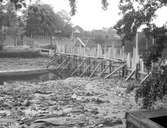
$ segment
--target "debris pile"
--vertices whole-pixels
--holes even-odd
[[[137,105],[135,104],[133,91],[130,95],[126,93],[126,88],[122,84],[124,83],[116,80],[101,80],[97,79],[91,80],[87,78],[68,78],[64,80],[51,81],[35,83],[22,82],[8,83],[0,87],[0,118],[10,119],[14,119],[17,123],[17,127],[22,128],[60,128],[96,128],[123,127],[125,121],[124,120],[125,112],[137,108]]]

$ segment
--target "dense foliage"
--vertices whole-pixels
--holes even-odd
[[[164,27],[160,27],[162,28],[154,28],[156,29],[149,33],[154,37],[155,40],[154,45],[149,48],[150,49],[145,51],[143,59],[144,59],[145,64],[148,70],[149,69],[150,71],[151,67],[151,64],[158,61],[161,57],[162,59],[162,52],[166,46],[167,38],[167,29]],[[151,35],[146,35],[149,36]]]
[[[26,7],[26,0],[8,0],[15,5],[15,9],[19,9],[25,7]],[[77,0],[69,0],[69,2],[71,9],[71,15],[75,15],[77,6],[76,5]],[[103,5],[102,7],[105,11],[107,8],[108,4],[107,0],[101,0],[102,5]],[[7,0],[0,0],[1,4],[2,3]],[[30,2],[32,1],[30,0],[29,0]]]
[[[23,8],[23,6],[18,10],[16,10],[16,4],[20,4],[20,2],[24,2],[22,4],[24,5],[25,0],[19,1],[7,1],[5,2],[5,0],[0,3],[0,49],[2,49],[4,40],[5,40],[7,34],[9,36],[13,39],[15,45],[22,44],[23,42],[23,38],[25,35],[28,36],[34,36],[38,35],[49,36],[53,36],[70,37],[72,33],[72,26],[70,23],[70,18],[65,14],[66,13],[61,11],[57,13],[55,13],[51,7],[49,5],[45,4],[40,4],[36,3],[32,5],[30,5],[26,8]],[[17,15],[18,11],[22,15]],[[57,32],[59,33],[57,36]]]
[[[123,40],[131,40],[134,38],[138,28],[142,25],[146,25],[146,26],[148,30],[152,30],[155,25],[152,22],[155,16],[155,12],[160,8],[164,6],[166,6],[167,2],[166,1],[158,0],[125,0],[121,0],[120,3],[119,7],[121,11],[122,15],[123,13],[123,18],[119,20],[115,26],[116,31],[117,29],[118,34],[123,35]]]
[[[70,22],[65,20],[68,18],[61,16],[61,13],[55,13],[51,7],[49,5],[45,4],[35,4],[28,7],[28,12],[26,30],[26,36],[37,35],[53,36],[58,32],[60,32],[62,37],[63,36],[70,37],[70,36],[72,32],[72,28]]]
[[[9,2],[4,5],[0,5],[0,20],[1,18],[0,23],[0,47],[1,47],[0,49],[2,49],[3,41],[5,40],[7,31],[7,27],[16,26],[16,23],[17,19],[14,7],[12,3]]]
[[[9,1],[13,4],[14,4],[14,6],[16,10],[19,9],[26,7],[26,0],[0,0],[1,3],[6,3],[4,2]],[[32,0],[30,0],[30,1],[31,1]]]
[[[144,54],[144,62],[148,70],[152,72],[151,76],[143,83],[139,89],[137,89],[136,97],[137,99],[142,98],[143,106],[145,108],[151,108],[153,104],[154,105],[156,101],[160,100],[164,99],[163,98],[167,93],[167,65],[162,61],[166,61],[167,60],[163,58],[162,52],[167,45],[166,46],[167,38],[167,32],[166,28],[162,27],[161,28],[157,28],[151,32],[152,36],[157,40],[155,40],[155,44],[148,49]],[[157,63],[159,65],[156,65]],[[156,66],[154,67],[155,64]]]
[[[27,26],[26,24],[26,33],[28,36],[33,35],[52,35],[54,33],[55,29],[60,29],[57,27],[59,27],[61,23],[61,19],[60,17],[59,19],[57,14],[56,16],[53,10],[50,6],[45,4],[46,5],[42,5],[38,4],[39,5],[32,5],[28,7]]]
[[[156,101],[160,100],[164,99],[163,98],[167,93],[167,66],[160,66],[162,67],[157,70],[154,70],[154,72],[152,72],[152,74],[150,78],[146,81],[144,83],[137,91],[136,94],[136,100],[138,101],[139,98],[142,98],[143,107],[146,108],[151,108],[153,104],[154,105]]]
[[[165,0],[134,0],[136,1],[128,0],[121,0],[120,3],[120,9],[123,15],[123,17],[115,26],[116,31],[117,30],[118,34],[122,36],[123,38],[123,43],[127,40],[133,40],[135,36],[137,31],[142,25],[146,26],[144,30],[144,32],[148,40],[153,40],[154,38],[154,44],[146,50],[143,56],[144,62],[148,70],[152,72],[152,75],[142,84],[140,88],[137,89],[136,98],[142,98],[143,106],[145,108],[150,108],[155,102],[156,101],[163,98],[166,94],[167,86],[166,84],[167,80],[167,66],[162,66],[158,65],[156,66],[158,67],[160,66],[160,69],[156,70],[153,66],[156,62],[160,64],[159,60],[162,60],[162,52],[164,49],[166,45],[167,40],[167,36],[166,34],[167,30],[165,26],[159,28],[152,22],[155,16],[155,12],[160,8],[167,5],[167,1]]]

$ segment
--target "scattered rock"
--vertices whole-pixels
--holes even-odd
[[[107,118],[107,120],[106,118],[102,124],[105,126],[107,126],[111,127],[117,125],[123,124],[122,120],[120,118],[116,119],[111,118]]]
[[[93,96],[95,95],[91,92],[87,92],[86,95],[87,96]]]
[[[90,101],[96,102],[94,103],[100,104],[108,102],[108,103],[110,102],[99,98],[94,98]]]
[[[105,83],[104,81],[80,79],[81,78],[69,78],[65,80],[51,81],[36,83],[28,83],[6,83],[6,85],[0,89],[0,111],[0,117],[6,117],[11,116],[16,119],[20,122],[20,126],[27,128],[29,127],[34,128],[41,128],[39,127],[52,128],[56,127],[59,128],[99,128],[112,127],[116,125],[122,125],[122,119],[124,112],[131,109],[135,102],[132,103],[130,99],[132,95],[125,95],[125,88],[123,89],[120,87],[116,87],[112,80],[112,87],[110,82]],[[111,115],[118,117],[116,118],[106,118]],[[6,111],[12,112],[8,114]]]

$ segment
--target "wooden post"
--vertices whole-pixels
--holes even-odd
[[[87,65],[87,66],[83,71],[83,73],[79,76],[81,77],[86,73],[88,69],[91,65]]]
[[[64,62],[63,61],[63,57],[60,53],[60,58],[61,56],[60,61],[61,59],[60,63]]]
[[[76,57],[77,56],[73,55],[72,68],[73,71],[76,67]]]
[[[116,72],[118,71],[126,65],[127,64],[124,64],[120,66],[108,75],[104,78],[106,79]]]
[[[139,49],[138,42],[139,38],[138,40],[139,36],[138,38],[139,34],[138,36],[139,33],[137,31],[136,36],[136,54],[135,58],[136,56],[135,61],[136,59],[136,64],[140,63],[139,62]]]
[[[85,60],[84,59],[74,71],[71,75],[72,76],[78,71],[83,64],[84,64]]]
[[[140,85],[144,83],[144,81],[146,81],[152,73],[153,72],[149,72],[144,78],[144,79],[141,80]]]
[[[58,60],[59,60],[58,56],[56,54],[53,56],[54,57],[50,59],[52,60],[48,62],[46,68],[50,68],[48,67],[53,64],[53,62],[57,64],[58,64]]]
[[[93,58],[93,68],[95,68],[96,64],[96,62]]]
[[[84,68],[84,62],[82,66],[81,64],[80,71],[80,73],[82,73]],[[81,55],[79,58],[79,62],[83,61],[82,60]]]
[[[101,77],[106,71],[110,66],[110,64],[106,65],[108,66],[105,66],[104,70],[101,72],[99,76]]]
[[[123,44],[122,49],[122,58],[124,62],[125,60],[125,46]]]
[[[104,68],[104,63],[102,59],[101,61],[101,72],[102,72]]]
[[[88,57],[87,61],[87,65],[90,65],[90,57]],[[91,68],[91,67],[89,67],[88,71],[88,75],[91,71],[90,72]]]
[[[136,65],[135,78],[138,82],[140,76],[139,75],[139,63],[136,64]]]
[[[67,71],[69,72],[72,59],[71,60],[69,55],[67,58],[67,61],[65,62],[67,62],[59,72],[60,73],[65,69],[69,70]]]
[[[127,73],[127,65],[125,65],[122,69],[122,78],[126,77]]]
[[[91,72],[90,79],[92,77],[101,64],[102,62],[98,64],[97,65],[92,73]]]
[[[138,73],[140,69],[139,68],[140,64],[139,66],[139,58],[140,60],[139,55],[139,32],[137,32],[136,35],[136,70],[135,77],[138,81],[139,74]]]
[[[127,81],[132,77],[136,70],[136,66],[127,77],[125,80],[126,81]]]
[[[57,70],[62,67],[62,65],[66,63],[67,59],[66,59],[55,69]]]
[[[112,63],[113,62],[109,61],[109,73],[111,73],[112,69]]]
[[[100,44],[98,44],[97,49],[97,53],[98,51],[97,57],[102,57],[102,48]]]
[[[67,65],[68,72],[72,67],[73,60],[72,62],[73,59],[72,56],[69,55],[68,57],[68,61],[69,61]]]
[[[131,55],[132,54],[128,53],[126,63],[127,61],[127,67],[130,68],[131,68]]]
[[[76,69],[78,66],[78,56],[76,56]]]

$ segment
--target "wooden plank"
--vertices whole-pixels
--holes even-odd
[[[68,60],[69,59],[65,59],[56,69],[57,70],[63,66]]]
[[[125,78],[127,75],[127,65],[123,67],[122,70],[122,78]]]
[[[109,63],[109,73],[111,73],[111,72],[112,68],[111,70],[112,66],[112,64],[110,60]]]
[[[99,67],[100,65],[101,67],[102,62],[100,62],[95,68],[93,72],[91,73],[90,78],[91,78]]]
[[[47,68],[54,62],[58,60],[57,57],[58,56],[55,56],[52,58],[51,59],[47,64],[46,68]]]
[[[80,76],[81,77],[86,73],[91,66],[94,66],[94,63],[90,63],[90,64],[86,66],[85,70],[83,72]]]
[[[126,81],[130,79],[134,74],[136,70],[136,66],[125,80]]]
[[[90,65],[91,63],[91,59],[89,57],[87,60],[87,65]],[[91,67],[89,67],[88,71],[90,74],[91,68]]]
[[[135,77],[136,81],[139,81],[140,74],[139,73],[139,63],[137,63],[136,66]]]
[[[61,70],[58,72],[61,73],[71,62],[72,61],[74,60],[70,60],[66,63],[68,64],[65,64]]]
[[[118,62],[126,62],[119,58],[109,58],[99,57],[89,56],[85,56],[74,54],[61,53],[57,53],[55,54],[62,55],[68,55],[72,56],[76,55],[74,56],[84,57],[88,58],[89,57],[93,59],[103,59],[112,61],[120,63]]]
[[[89,68],[90,67],[92,66],[90,65],[88,65],[80,76],[81,77],[84,75]]]
[[[130,125],[130,123],[133,127],[140,128],[165,128],[156,123],[150,120],[150,118],[162,117],[167,115],[167,111],[165,110],[161,110],[155,111],[157,110],[151,111],[147,110],[149,111],[139,111],[127,112],[125,116],[126,120],[126,122],[128,125],[129,127]]]
[[[116,69],[108,75],[104,78],[106,79],[116,72],[118,71],[126,65],[127,64],[124,64],[122,65]]]
[[[72,68],[75,69],[76,69],[77,65],[77,57],[75,56],[73,56]]]
[[[75,71],[74,69],[74,72],[70,75],[72,76],[77,72],[84,63],[85,61],[85,59],[84,59],[77,68]]]
[[[104,67],[104,62],[102,60],[101,65],[101,73],[103,71]]]
[[[143,80],[141,80],[140,84],[143,84],[144,81],[147,80],[152,73],[153,72],[148,72],[150,73],[146,75]]]
[[[109,66],[108,64],[102,72],[101,72],[99,76],[101,77],[106,70],[110,67],[110,63]]]

